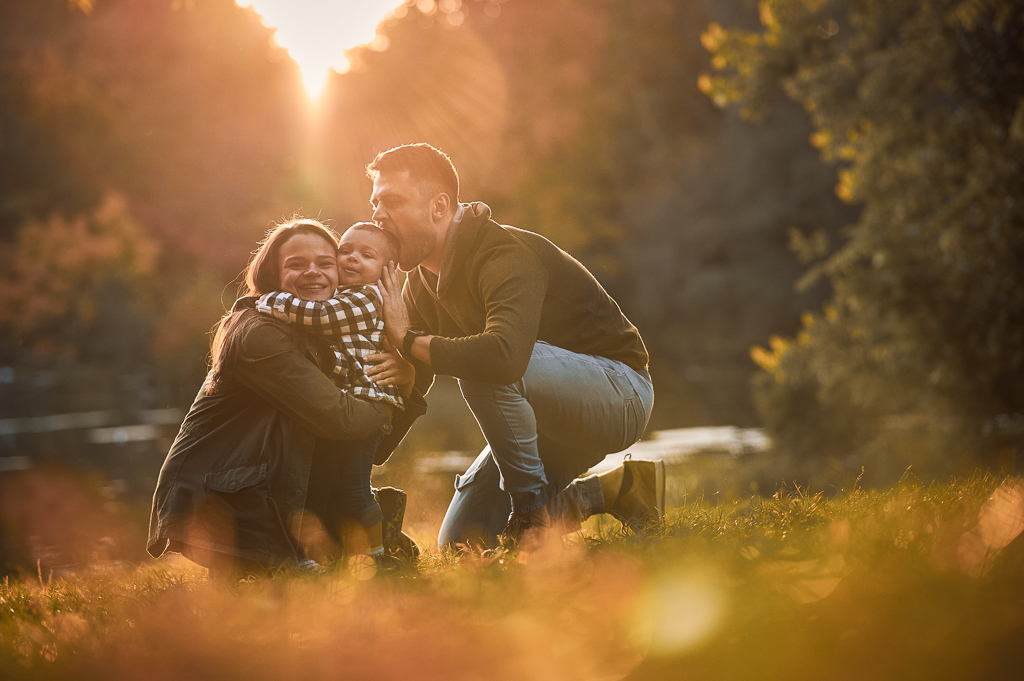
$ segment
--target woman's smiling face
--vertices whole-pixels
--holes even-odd
[[[302,299],[320,301],[329,299],[334,293],[338,285],[338,274],[336,254],[334,245],[316,234],[300,233],[291,237],[279,247],[278,262],[280,277],[280,289]]]

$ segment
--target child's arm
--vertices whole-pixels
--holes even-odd
[[[304,328],[329,338],[374,330],[380,310],[380,294],[371,286],[350,287],[337,292],[331,299],[324,301],[304,300],[286,292],[274,292],[262,295],[257,301],[256,308],[259,312]]]

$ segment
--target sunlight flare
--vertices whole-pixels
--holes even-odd
[[[400,0],[238,0],[239,6],[250,7],[262,17],[265,25],[276,28],[275,40],[298,64],[306,90],[311,100],[316,101],[322,93],[331,69],[343,74],[351,67],[344,51],[367,43],[374,49],[387,49],[386,37],[376,34],[377,25],[390,13],[400,14],[406,7]]]
[[[958,550],[958,556],[961,568],[965,573],[974,577],[982,577],[992,568],[996,556],[1024,531],[1024,484],[1018,482],[1014,485],[1004,484],[999,486],[986,501],[979,512],[977,525],[965,533],[961,538]]]
[[[726,601],[722,589],[712,580],[700,575],[683,574],[667,575],[649,585],[647,592],[640,602],[636,615],[632,634],[634,642],[640,647],[645,647],[655,656],[669,656],[681,654],[697,648],[715,633],[726,612]]]

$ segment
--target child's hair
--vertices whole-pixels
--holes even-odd
[[[349,227],[346,231],[353,230],[366,231],[382,237],[386,247],[385,252],[382,254],[384,262],[393,261],[397,263],[400,257],[401,245],[397,237],[390,233],[380,228],[375,224],[371,222],[358,222]]]

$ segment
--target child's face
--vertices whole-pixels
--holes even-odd
[[[386,263],[387,243],[384,236],[375,234],[371,231],[362,229],[350,229],[342,236],[337,255],[337,260],[340,285],[374,284],[380,279],[382,268]]]

